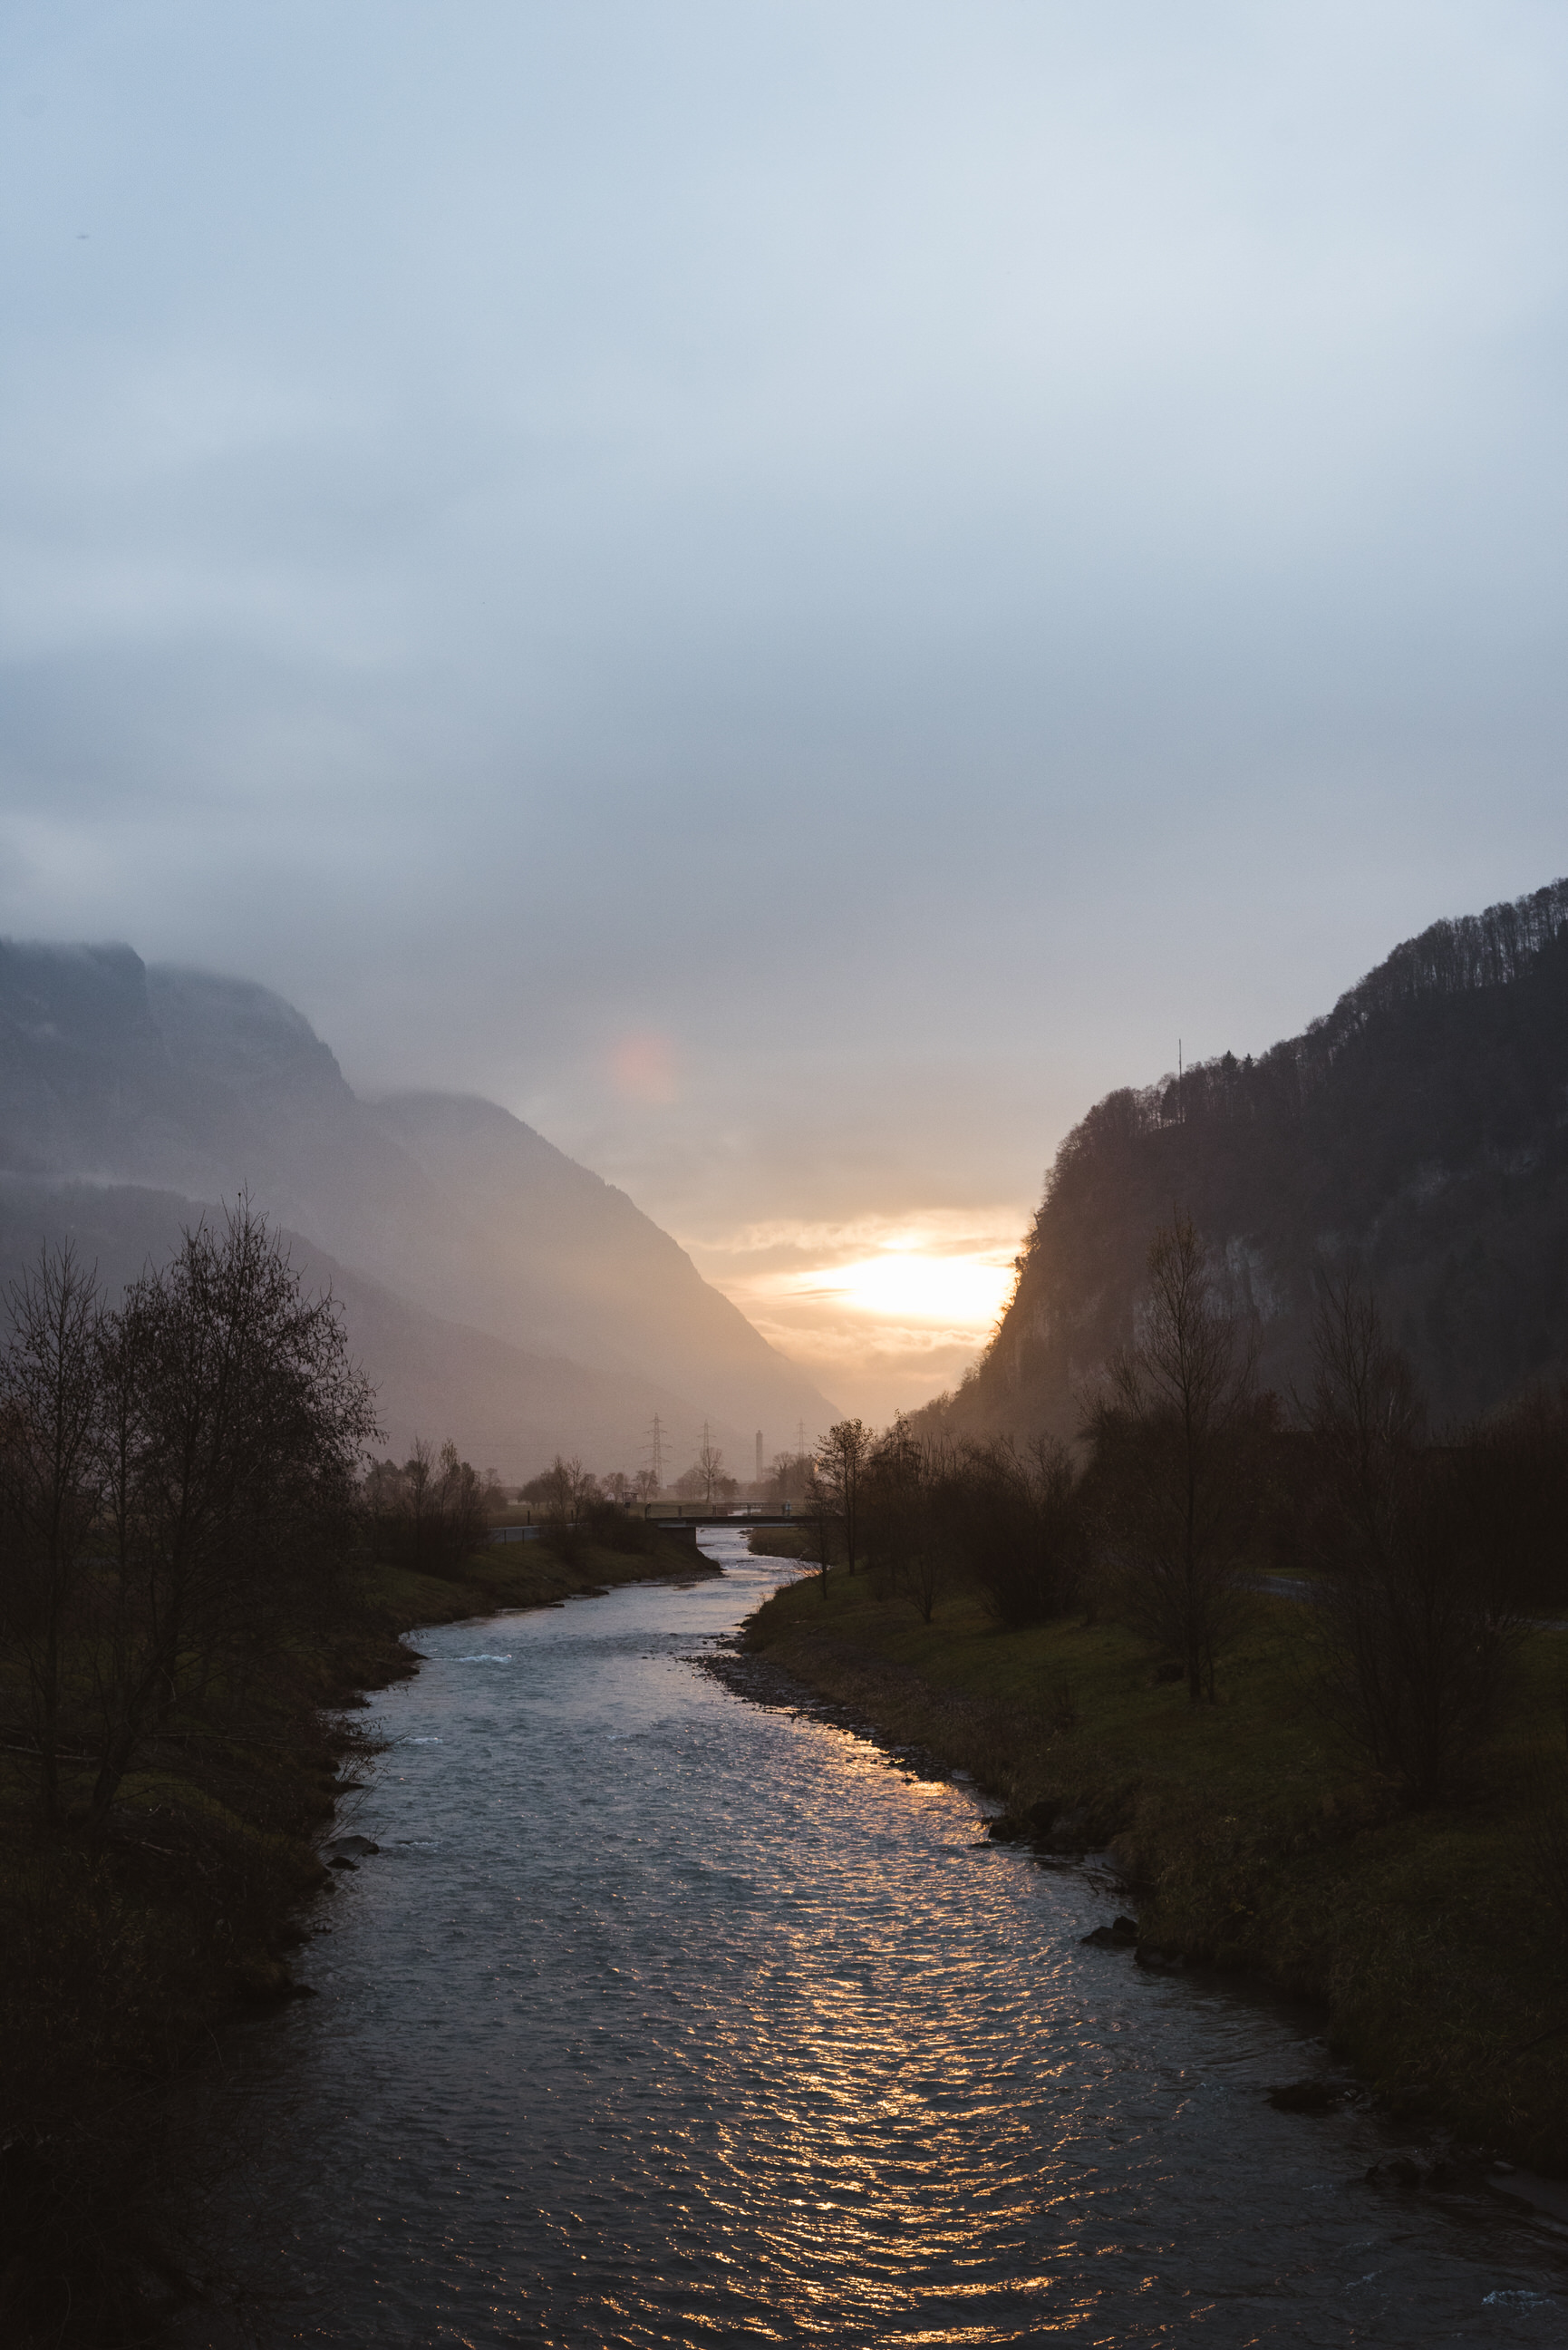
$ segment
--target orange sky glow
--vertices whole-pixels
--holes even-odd
[[[981,1348],[1012,1293],[1013,1264],[1031,1211],[1020,1203],[969,1211],[946,1209],[893,1218],[863,1217],[846,1224],[776,1221],[686,1243],[701,1271],[745,1312],[765,1336],[810,1373],[835,1403],[879,1425],[957,1383]]]

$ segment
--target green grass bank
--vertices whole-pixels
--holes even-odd
[[[89,1842],[83,1825],[94,1765],[86,1754],[67,1770],[65,1829],[46,1836],[38,1825],[36,1761],[14,1748],[0,1751],[0,2337],[9,2350],[77,2344],[100,2350],[154,2341],[160,2315],[202,2293],[203,2196],[223,2169],[223,2146],[203,2122],[202,2074],[217,2076],[215,2028],[297,1995],[289,1960],[305,1939],[299,1912],[333,1883],[322,1849],[377,1747],[358,1718],[370,1690],[412,1673],[420,1659],[401,1636],[421,1626],[547,1605],[623,1583],[706,1571],[689,1545],[663,1539],[632,1555],[569,1541],[564,1556],[541,1541],[475,1554],[452,1578],[367,1563],[343,1607],[278,1656],[262,1703],[250,1692],[244,1737],[228,1734],[221,1689],[201,1709],[171,1722],[143,1767],[125,1782],[103,1838]],[[0,1650],[0,1683],[22,1665]]]
[[[1324,2006],[1330,2041],[1396,2114],[1415,2126],[1440,2127],[1543,2173],[1568,2172],[1568,1973],[1562,1929],[1540,1892],[1538,1850],[1542,1807],[1568,1807],[1568,1742],[1563,1735],[1568,1636],[1543,1630],[1526,1636],[1511,1730],[1486,1755],[1468,1801],[1447,1809],[1411,1814],[1338,1742],[1314,1700],[1299,1604],[1259,1594],[1249,1631],[1221,1665],[1218,1703],[1198,1706],[1118,1625],[1076,1619],[1003,1633],[963,1594],[939,1604],[931,1623],[838,1567],[787,1585],[750,1619],[747,1645],[901,1742],[922,1743],[1006,1803],[1005,1833],[1034,1833],[1062,1847],[1110,1848],[1127,1875],[1147,1948],[1255,1976]],[[797,1538],[757,1536],[754,1546],[787,1555]]]

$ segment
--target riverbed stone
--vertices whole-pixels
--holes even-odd
[[[1270,2103],[1276,2110],[1319,2116],[1339,2106],[1346,2101],[1349,2092],[1341,2084],[1307,2078],[1274,2087],[1268,2094]]]
[[[1410,2157],[1397,2157],[1370,2165],[1365,2174],[1366,2182],[1372,2184],[1416,2188],[1424,2184],[1426,2174],[1424,2167]]]
[[[1083,1944],[1102,1949],[1127,1949],[1137,1944],[1138,1929],[1136,1919],[1124,1916],[1119,1916],[1107,1925],[1102,1925],[1079,1939]]]

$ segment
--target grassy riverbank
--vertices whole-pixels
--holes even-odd
[[[1563,1713],[1568,1635],[1533,1633],[1519,1659],[1522,1690],[1510,1736],[1489,1754],[1467,1803],[1413,1814],[1337,1745],[1314,1701],[1297,1607],[1260,1595],[1250,1630],[1220,1670],[1219,1703],[1191,1707],[1181,1683],[1159,1679],[1147,1649],[1116,1625],[1073,1620],[1003,1634],[964,1596],[940,1605],[930,1625],[839,1569],[787,1586],[752,1619],[748,1643],[817,1690],[855,1706],[896,1739],[926,1744],[1003,1799],[1015,1827],[1066,1847],[1113,1847],[1135,1887],[1144,1945],[1254,1974],[1324,2004],[1331,2040],[1395,2110],[1547,2171],[1568,2171],[1568,1978],[1561,1929],[1544,1907],[1530,1856],[1543,1806],[1568,1804]]]
[[[338,1802],[375,1748],[356,1719],[361,1694],[415,1670],[418,1659],[400,1636],[421,1625],[552,1603],[612,1585],[704,1569],[689,1547],[662,1540],[648,1554],[531,1543],[477,1554],[452,1578],[367,1564],[325,1620],[304,1630],[275,1658],[264,1698],[248,1691],[243,1738],[226,1731],[223,1693],[172,1722],[121,1790],[103,1837],[90,1843],[81,1826],[93,1772],[87,1756],[67,1762],[64,1829],[45,1836],[38,1823],[36,1762],[17,1751],[0,1751],[0,2339],[11,2346],[145,2342],[160,2311],[191,2296],[201,2261],[199,2222],[187,2231],[214,2149],[192,2147],[190,2081],[212,2053],[215,2024],[294,1995],[288,1956],[300,1941],[299,1908],[331,1882],[319,1853]],[[20,1670],[18,1659],[0,1653],[0,1681]]]

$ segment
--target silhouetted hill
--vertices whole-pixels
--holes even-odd
[[[636,1466],[656,1407],[680,1447],[706,1419],[735,1461],[750,1461],[752,1431],[826,1426],[833,1409],[630,1201],[493,1103],[422,1094],[370,1105],[355,1097],[329,1050],[294,1007],[254,983],[143,963],[129,947],[22,946],[0,943],[0,1170],[24,1180],[6,1212],[36,1225],[61,1185],[72,1187],[70,1214],[84,1213],[80,1183],[210,1203],[247,1189],[255,1205],[336,1264],[355,1340],[383,1388],[388,1420],[400,1425],[405,1398],[430,1398],[415,1424],[445,1431],[509,1474],[529,1471],[558,1444],[608,1465]],[[145,1198],[124,1201],[124,1231],[161,1231],[168,1219]]]
[[[1568,882],[1560,881],[1514,904],[1434,926],[1396,951],[1308,1030],[1255,1059],[1225,1055],[1145,1089],[1116,1091],[1095,1106],[1060,1148],[1021,1261],[1017,1292],[980,1367],[947,1409],[955,1425],[1075,1428],[1080,1392],[1132,1328],[1149,1232],[1179,1205],[1189,1212],[1260,1318],[1263,1376],[1282,1388],[1304,1378],[1314,1266],[1351,1258],[1363,1267],[1444,1419],[1476,1416],[1537,1378],[1568,1376]]]

